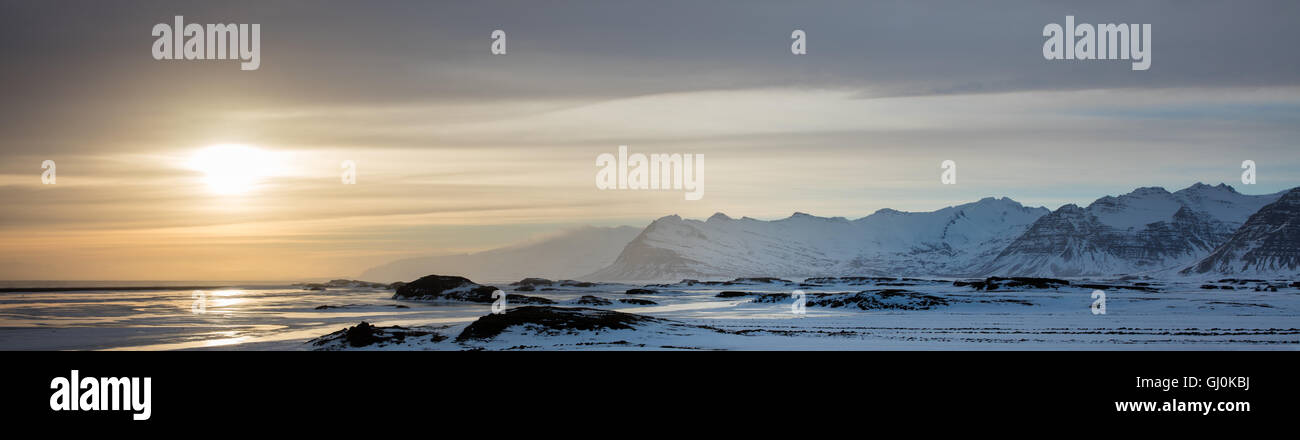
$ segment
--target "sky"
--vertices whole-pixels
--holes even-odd
[[[1300,30],[1293,26],[1300,4],[1293,1],[995,2],[991,1],[717,2],[395,2],[121,2],[0,0],[0,204],[0,280],[293,280],[347,276],[398,258],[485,250],[582,226],[644,225],[663,215],[783,218],[795,212],[858,218],[883,208],[923,212],[994,196],[1052,209],[1150,185],[1177,190],[1197,182],[1230,184],[1246,194],[1271,193],[1300,185],[1296,145],[1300,129]],[[680,191],[601,191],[595,186],[596,158],[622,145],[634,153],[680,153],[706,156],[704,198],[686,201]],[[1151,23],[1151,69],[1134,72],[1127,61],[1044,60],[1042,28],[1068,15],[1080,23]],[[189,23],[260,23],[260,69],[246,72],[231,60],[154,60],[150,30],[180,14]],[[239,144],[256,152],[252,180],[229,192],[210,184],[215,160],[203,152]],[[791,55],[792,30],[807,32],[807,55]],[[1257,184],[1241,185],[1242,160],[1258,163]],[[957,184],[941,185],[939,164],[957,162]],[[492,30],[506,31],[507,54],[492,55]],[[356,185],[342,185],[340,163],[356,163]],[[44,160],[57,162],[57,183],[41,184]]]

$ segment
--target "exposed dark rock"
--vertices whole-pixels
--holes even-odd
[[[613,303],[606,299],[590,295],[585,295],[574,301],[577,304],[587,305],[602,306],[610,305]]]
[[[529,286],[533,287],[541,285],[550,285],[554,283],[554,282],[548,279],[540,278],[525,278],[521,280],[510,284],[510,285],[515,286]]]
[[[806,305],[835,308],[854,307],[864,310],[926,310],[937,307],[950,305],[944,298],[901,289],[883,289],[881,290],[871,290],[854,293],[808,293],[806,297]],[[765,294],[757,297],[753,302],[766,303],[778,303],[793,299],[790,294]]]
[[[385,289],[390,288],[388,284],[346,279],[337,279],[322,283],[295,283],[294,286],[300,286],[307,290],[319,291],[328,288],[364,288]]]
[[[736,278],[729,283],[733,284],[794,284],[791,281],[773,277],[745,277],[743,278]]]
[[[954,286],[959,287],[970,286],[977,290],[997,290],[1000,288],[1009,288],[1028,287],[1044,289],[1049,288],[1053,289],[1070,285],[1069,281],[1060,279],[1031,277],[989,277],[984,280],[960,280],[952,282]]]
[[[1149,292],[1159,292],[1159,289],[1151,287],[1132,285],[1131,286],[1125,285],[1092,284],[1075,284],[1076,287],[1105,290],[1114,290],[1118,289],[1135,290]]]
[[[735,281],[702,281],[694,279],[684,279],[676,283],[660,284],[649,284],[644,287],[668,288],[680,286],[717,286],[734,285]]]
[[[511,327],[526,326],[540,333],[632,329],[637,325],[661,320],[647,316],[613,311],[587,308],[568,308],[545,306],[527,306],[510,309],[502,314],[491,314],[484,316],[467,326],[457,338],[457,341],[484,340],[495,338]]]
[[[340,342],[347,346],[354,347],[364,347],[376,344],[401,343],[409,338],[429,336],[431,341],[438,342],[446,339],[447,337],[432,331],[416,330],[398,326],[382,327],[376,327],[364,321],[357,325],[337,331],[313,340],[311,344],[318,347],[323,347],[332,342]]]
[[[644,294],[651,294],[658,293],[654,290],[637,288],[629,289],[624,293],[631,295]]]
[[[544,305],[555,304],[555,301],[546,298],[514,294],[507,294],[507,304],[521,304]]]
[[[395,299],[422,300],[453,300],[486,303],[493,302],[492,293],[498,289],[492,286],[479,285],[463,277],[453,276],[429,275],[399,287],[393,297]]]
[[[740,291],[724,291],[717,294],[716,297],[721,298],[727,298],[742,297],[752,295],[751,293]]]
[[[553,289],[546,289],[546,287],[552,287],[556,286],[563,287],[576,287],[583,288],[596,286],[597,283],[579,281],[566,279],[566,280],[553,281],[545,278],[525,278],[521,280],[513,283],[510,286],[517,286],[519,291],[531,291],[538,288],[542,288],[542,290],[555,290]]]
[[[857,285],[884,282],[898,281],[896,278],[888,277],[875,277],[853,276],[851,277],[820,277],[808,278],[805,282],[809,283],[832,284],[844,284]]]
[[[645,299],[633,298],[622,298],[617,301],[623,303],[635,305],[658,305],[655,301]]]
[[[383,304],[379,305],[371,304],[347,304],[343,305],[321,305],[314,308],[316,310],[323,310],[345,308],[368,307],[381,307],[388,306],[402,309],[409,308],[408,306],[397,304]]]

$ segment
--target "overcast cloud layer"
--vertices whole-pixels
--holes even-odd
[[[159,271],[180,278],[283,278],[347,275],[398,257],[482,249],[577,225],[642,225],[661,215],[783,217],[795,211],[857,218],[881,208],[930,210],[994,195],[1052,208],[1156,184],[1174,190],[1198,181],[1231,184],[1250,194],[1300,186],[1296,147],[1300,134],[1299,1],[994,2],[951,1],[841,2],[173,2],[0,2],[0,7],[0,92],[0,202],[10,209],[0,219],[0,278],[154,278]],[[596,154],[614,152],[619,144],[640,152],[702,153],[709,157],[705,199],[686,203],[678,193],[600,192],[592,186]],[[1081,23],[1152,23],[1153,53],[1150,71],[1131,71],[1127,61],[1081,62],[1043,60],[1041,31],[1046,23],[1063,23],[1069,13]],[[235,61],[153,61],[150,28],[177,15],[192,23],[261,23],[261,69],[242,72]],[[250,143],[277,154],[277,174],[251,196],[213,198],[183,164],[196,149],[219,143]],[[949,158],[960,163],[960,185],[938,185],[938,163]],[[360,163],[360,184],[345,188],[337,183],[341,159]],[[1240,186],[1238,165],[1246,158],[1260,163],[1260,185]],[[54,189],[38,184],[43,159],[58,159],[60,183]],[[792,56],[789,50],[793,28],[808,32],[808,55]],[[489,54],[493,29],[508,32],[508,56]]]

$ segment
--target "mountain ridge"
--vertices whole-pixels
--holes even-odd
[[[1188,275],[1187,270],[1219,249],[1260,210],[1282,198],[1289,191],[1245,196],[1229,185],[1197,183],[1172,193],[1160,186],[1139,187],[1125,194],[1102,196],[1084,206],[1070,203],[1053,210],[1026,206],[1008,197],[988,197],[931,211],[907,212],[884,207],[862,218],[821,217],[800,211],[781,219],[763,220],[717,212],[702,220],[684,218],[676,214],[659,217],[642,228],[627,226],[606,229],[608,234],[592,233],[603,228],[579,228],[581,239],[563,235],[531,244],[510,246],[472,254],[414,258],[395,261],[369,270],[360,278],[390,281],[411,280],[429,273],[455,273],[479,279],[502,281],[536,276],[597,281],[674,281],[682,279],[729,279],[738,277],[897,276],[983,277],[988,276],[1041,276],[1062,278],[1131,275]]]
[[[1118,196],[1103,196],[1087,206],[1065,205],[1040,219],[986,266],[974,274],[984,276],[1038,276],[1061,277],[1103,276],[1133,274],[1161,274],[1176,271],[1204,257],[1229,238],[1251,214],[1280,197],[1282,193],[1245,196],[1226,184],[1214,186],[1198,183],[1172,193],[1161,187],[1142,187]]]
[[[977,260],[998,250],[1036,218],[1049,212],[1045,207],[1027,207],[1009,198],[987,197],[977,201],[926,212],[905,212],[886,208],[855,220],[839,217],[818,217],[798,211],[787,218],[767,221],[745,217],[737,220],[719,212],[704,221],[684,219],[677,215],[665,216],[655,220],[632,241],[611,265],[583,278],[597,280],[665,280],[697,277],[772,276],[824,276],[851,273],[891,274],[930,272],[955,273],[964,270]]]
[[[1268,274],[1300,274],[1300,187],[1287,192],[1276,201],[1255,212],[1226,242],[1219,246],[1207,257],[1180,272],[1185,275],[1202,274],[1230,275],[1247,274],[1253,275]]]

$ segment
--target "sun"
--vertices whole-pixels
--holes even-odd
[[[244,194],[250,191],[265,177],[269,175],[269,156],[265,151],[251,146],[235,144],[222,144],[204,148],[194,153],[189,162],[189,168],[204,173],[203,181],[213,193],[224,195]]]

